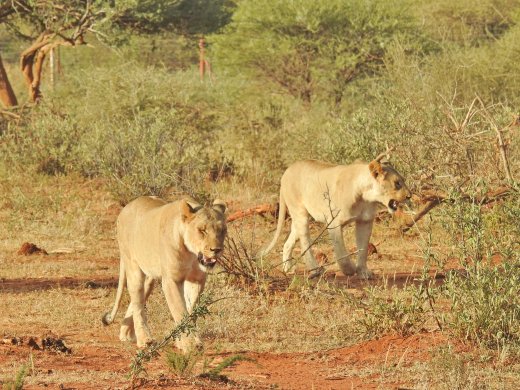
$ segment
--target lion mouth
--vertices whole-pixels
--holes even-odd
[[[205,256],[202,252],[199,252],[197,258],[200,264],[204,266],[209,268],[213,268],[216,264],[217,263],[217,259],[214,257],[209,257]]]
[[[393,212],[397,211],[399,203],[397,200],[391,199],[388,204],[388,208]]]

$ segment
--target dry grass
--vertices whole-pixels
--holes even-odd
[[[12,176],[0,170],[0,186],[3,194],[0,200],[0,280],[33,277],[54,279],[65,277],[105,278],[117,276],[119,262],[113,227],[118,209],[100,182],[68,177],[29,176]],[[198,324],[208,353],[253,351],[260,352],[315,352],[315,359],[327,359],[320,351],[351,345],[359,341],[357,321],[363,314],[359,304],[366,294],[363,290],[339,287],[324,280],[310,283],[300,276],[290,277],[287,290],[247,290],[233,283],[222,274],[216,273],[209,278],[208,291],[214,299],[222,299],[210,307],[211,314]],[[0,336],[41,336],[49,332],[63,339],[75,352],[74,356],[57,358],[77,362],[77,368],[47,370],[52,361],[48,355],[34,354],[34,371],[25,379],[29,386],[62,383],[91,384],[124,383],[135,347],[118,341],[118,318],[113,326],[103,327],[99,318],[113,303],[115,290],[104,288],[91,289],[81,286],[75,289],[56,288],[40,291],[12,292],[0,290]],[[518,368],[505,357],[478,361],[474,355],[461,355],[459,360],[448,360],[444,351],[433,351],[433,361],[404,365],[397,359],[386,361],[384,365],[369,365],[364,368],[337,367],[330,370],[338,376],[353,375],[363,378],[380,378],[379,388],[404,381],[414,388],[515,388],[509,385],[519,381]],[[422,268],[421,244],[424,240],[422,231],[404,237],[397,233],[390,221],[376,224],[373,239],[379,253],[371,257],[370,265],[378,274],[385,273],[389,279],[395,272]],[[211,191],[226,199],[233,199],[229,206],[233,210],[258,202],[270,201],[270,195],[256,191],[239,191],[239,185],[233,182],[217,184]],[[152,334],[158,339],[170,331],[173,325],[161,291],[157,288],[147,305]],[[255,246],[259,247],[270,240],[274,223],[255,216],[253,220],[243,221],[242,230],[255,226]],[[23,241],[33,242],[48,250],[64,247],[76,248],[73,254],[19,256],[15,253]],[[31,353],[28,348],[24,353],[5,357],[0,369],[0,382],[12,379],[21,365],[27,362]],[[110,370],[92,371],[81,358],[89,350],[93,350],[96,361],[108,363],[115,355],[124,363]],[[154,365],[153,376],[169,375],[164,360],[160,360]],[[326,236],[315,248],[331,258],[331,247]],[[353,246],[352,230],[346,231],[347,247]],[[281,254],[273,251],[269,260],[275,263]],[[449,384],[438,379],[448,375],[454,378]],[[440,242],[434,251],[447,251]],[[313,235],[318,235],[320,227],[313,225]],[[335,362],[322,361],[327,366]],[[277,248],[284,244],[281,238]],[[235,191],[241,196],[233,198]]]

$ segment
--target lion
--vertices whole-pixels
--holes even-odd
[[[143,196],[132,201],[124,207],[117,219],[117,236],[120,252],[120,272],[117,293],[112,311],[105,314],[102,319],[103,324],[107,325],[113,322],[119,307],[123,291],[126,284],[130,297],[130,302],[120,328],[120,340],[136,342],[138,347],[142,348],[154,342],[147,325],[145,306],[146,301],[152,291],[156,280],[161,280],[168,307],[175,322],[179,323],[184,315],[191,312],[204,288],[208,270],[214,267],[223,251],[225,237],[227,232],[224,214],[226,209],[225,202],[216,199],[211,207],[204,207],[184,199],[170,203],[156,197]],[[196,334],[182,337],[177,346],[184,351],[201,346],[201,342]]]
[[[380,205],[386,206],[390,213],[395,213],[401,202],[410,200],[411,194],[402,176],[388,163],[381,163],[382,154],[369,163],[358,162],[348,165],[334,165],[329,163],[313,160],[298,161],[289,166],[282,176],[281,180],[278,223],[274,238],[260,256],[264,256],[273,248],[281,233],[286,215],[288,210],[292,220],[290,233],[283,247],[282,263],[284,272],[290,272],[295,267],[291,260],[291,255],[297,239],[299,239],[306,266],[313,276],[319,275],[323,270],[317,263],[311,249],[312,244],[309,232],[309,217],[326,225],[333,245],[335,257],[341,271],[346,275],[358,274],[361,278],[370,278],[374,275],[367,267],[367,250],[375,216]],[[343,239],[343,226],[354,222],[357,247],[357,267],[351,261],[352,254],[347,253]]]

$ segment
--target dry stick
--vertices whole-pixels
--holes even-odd
[[[440,198],[436,198],[431,200],[430,200],[413,216],[412,220],[408,222],[403,226],[400,228],[403,233],[408,231],[409,230],[421,219],[430,211],[444,200]]]
[[[394,150],[394,147],[388,147],[388,145],[386,145],[386,151],[384,152],[379,154],[374,160],[379,162],[383,157],[386,157],[388,161],[390,152]]]
[[[21,117],[21,116],[15,113],[8,111],[4,110],[0,110],[0,115],[8,117],[14,119],[20,119]]]
[[[504,143],[501,132],[508,128],[509,128],[516,124],[519,118],[516,118],[507,126],[500,130],[481,99],[477,94],[477,98],[481,105],[483,109],[486,118],[496,133],[497,135],[498,144],[503,165],[507,180],[511,184],[515,183],[511,173],[509,164],[506,153],[506,146]]]

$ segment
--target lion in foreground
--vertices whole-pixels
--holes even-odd
[[[122,322],[119,338],[123,341],[136,341],[138,347],[142,348],[153,342],[147,323],[145,305],[156,280],[162,280],[162,288],[170,311],[176,323],[180,322],[184,315],[192,310],[204,288],[207,270],[212,268],[223,251],[226,228],[224,213],[227,206],[222,201],[216,200],[211,207],[205,207],[183,200],[168,203],[156,197],[140,197],[131,202],[123,208],[117,220],[117,236],[120,252],[120,270],[118,287],[115,301],[112,311],[104,315],[102,320],[105,325],[112,323],[118,310],[125,284],[130,296],[130,303]],[[185,336],[178,342],[178,347],[185,351],[202,344],[196,335]]]
[[[281,179],[278,223],[274,238],[261,255],[266,255],[274,246],[279,237],[288,210],[292,220],[290,233],[283,247],[283,268],[285,272],[291,271],[294,266],[291,261],[291,254],[295,246],[296,240],[300,240],[301,249],[304,254],[306,265],[312,276],[323,271],[318,265],[310,247],[312,244],[309,232],[309,217],[326,225],[332,241],[336,260],[342,272],[346,275],[352,275],[356,273],[363,278],[370,278],[373,274],[367,267],[367,250],[374,220],[379,205],[386,206],[390,213],[394,213],[401,202],[409,200],[411,196],[402,176],[388,163],[380,163],[382,155],[369,163],[355,163],[348,165],[335,165],[319,161],[309,160],[296,162],[287,168]],[[343,226],[354,222],[357,248],[357,267],[351,261],[351,254],[347,253],[343,239]]]

